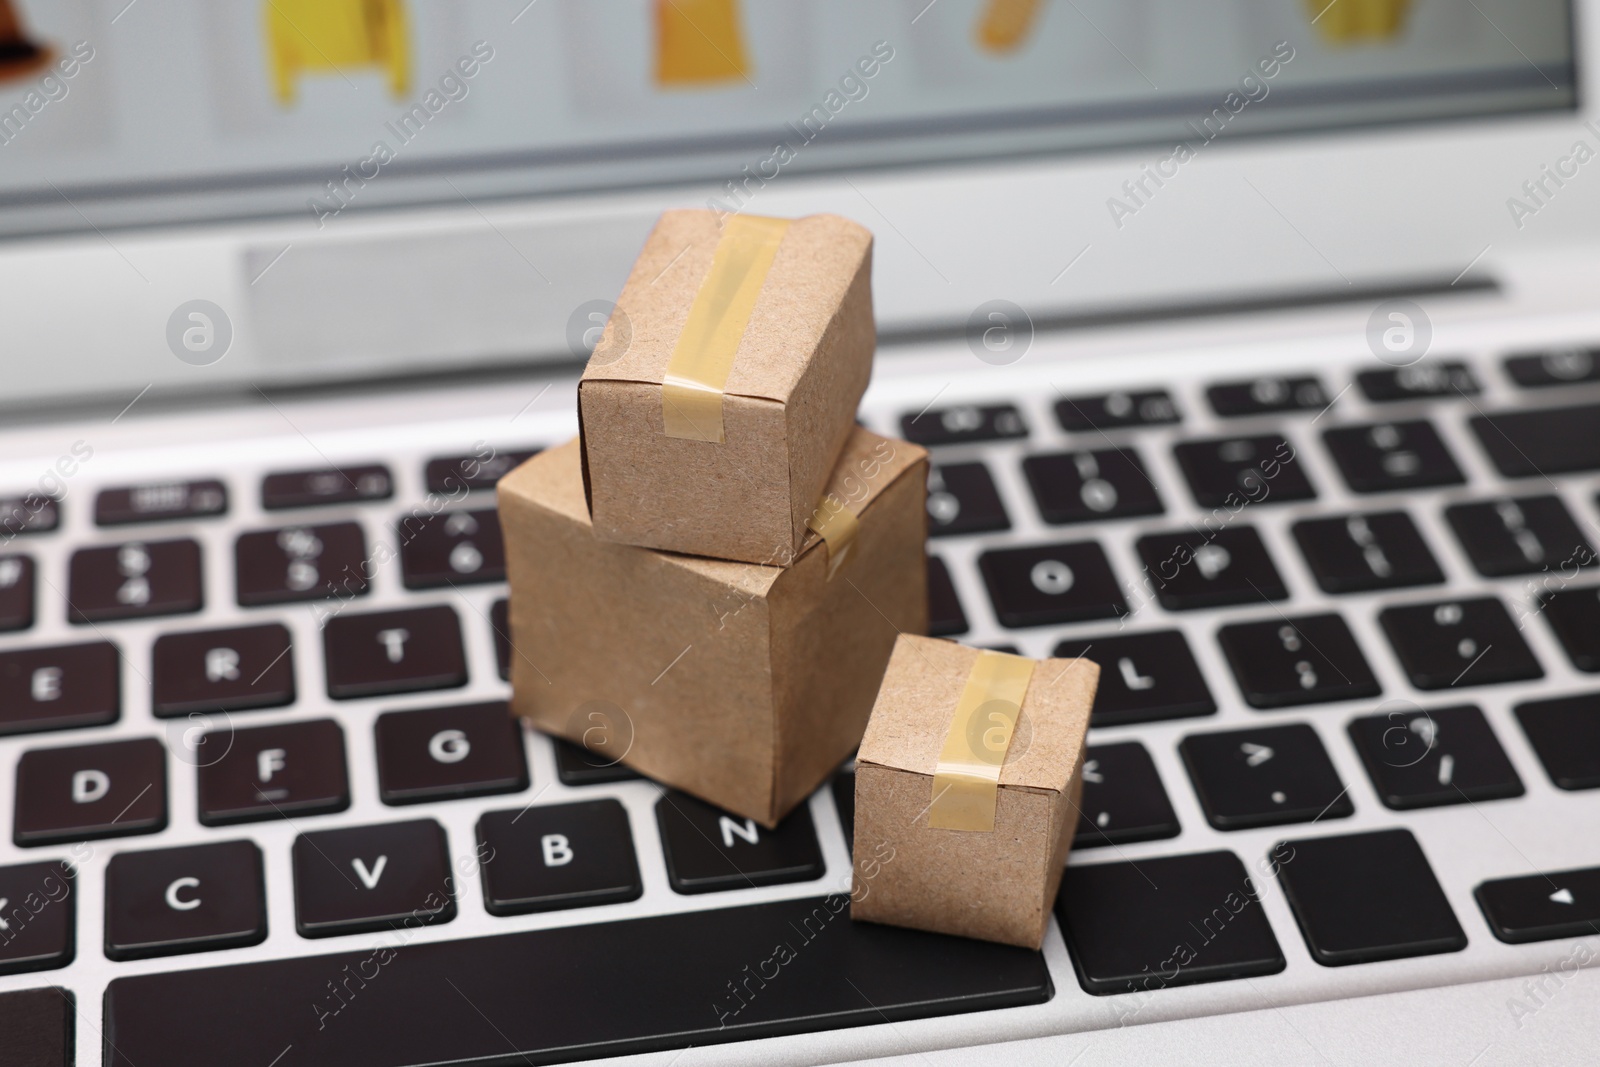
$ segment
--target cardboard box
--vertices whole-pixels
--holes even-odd
[[[1039,948],[1077,824],[1088,722],[1099,675],[1098,665],[1085,659],[1021,661],[1034,664],[1008,745],[1001,742],[991,764],[999,767],[991,831],[940,828],[934,774],[949,751],[945,743],[981,652],[952,642],[905,635],[897,641],[857,757],[854,839],[856,862],[852,918]],[[990,730],[996,721],[986,713],[972,720]]]
[[[585,485],[596,535],[603,540],[746,562],[787,564],[806,540],[806,525],[850,432],[869,377],[876,340],[870,289],[872,236],[865,228],[837,216],[818,215],[791,222],[734,215],[721,222],[713,211],[686,210],[665,213],[649,236],[579,384],[579,406]],[[719,392],[683,388],[695,375],[718,378],[703,362],[728,356]]]
[[[602,541],[595,536],[583,496],[577,441],[543,452],[501,479],[498,492],[510,583],[512,707],[540,727],[769,828],[818,786],[857,747],[898,631],[926,631],[927,607],[924,553],[927,455],[922,448],[857,429],[850,437],[827,489],[858,520],[858,528],[845,553],[813,532],[788,568],[715,560]]]

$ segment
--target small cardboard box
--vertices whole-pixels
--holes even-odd
[[[870,283],[872,236],[866,228],[837,216],[817,215],[791,222],[734,215],[721,222],[714,211],[686,210],[665,212],[647,240],[578,386],[585,486],[595,533],[602,540],[746,562],[787,564],[805,542],[808,520],[850,432],[870,375],[875,339]],[[698,357],[716,358],[718,348],[727,357],[721,391],[673,391]],[[766,235],[770,266],[726,252],[753,233]]]
[[[536,455],[498,482],[510,586],[512,707],[542,729],[587,746],[653,778],[771,828],[849,756],[859,742],[898,631],[924,632],[928,615],[924,554],[927,453],[917,446],[855,430],[826,488],[858,521],[845,552],[813,532],[791,566],[781,567],[709,559],[602,541],[595,536],[584,500],[577,441]]]
[[[1000,769],[991,831],[937,828],[933,814],[936,770],[980,651],[950,642],[906,634],[897,641],[857,757],[854,840],[856,863],[852,918],[1035,948],[1040,947],[1077,824],[1087,727],[1099,676],[1098,666],[1087,659],[1035,661],[1010,739],[993,757]]]

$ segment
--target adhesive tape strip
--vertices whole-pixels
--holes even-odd
[[[807,527],[823,537],[828,555],[828,577],[830,581],[844,562],[859,530],[859,520],[837,497],[830,493],[824,497],[807,521]]]
[[[698,290],[667,367],[662,386],[664,432],[669,437],[718,443],[725,442],[722,406],[726,382],[754,306],[790,220],[734,215],[725,222],[709,273]]]
[[[1036,662],[1023,657],[984,650],[980,651],[960,697],[936,767],[929,810],[930,827],[975,832],[993,832],[1000,774],[1014,734],[1020,711]]]

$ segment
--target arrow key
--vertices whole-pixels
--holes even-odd
[[[407,928],[426,923],[451,921],[456,913],[451,866],[444,829],[431,819],[299,834],[292,849],[296,920],[299,933],[306,937],[321,937],[387,928]]]
[[[1210,824],[1220,831],[1346,817],[1353,813],[1353,806],[1314,728],[1303,723],[1278,727],[1188,735],[1178,747]]]
[[[1474,894],[1494,935],[1502,941],[1515,944],[1592,935],[1600,930],[1600,868],[1588,868],[1486,881],[1477,887]]]

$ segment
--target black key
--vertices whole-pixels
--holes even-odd
[[[1055,411],[1062,428],[1069,432],[1085,432],[1102,431],[1127,427],[1171,424],[1179,422],[1181,417],[1167,390],[1150,390],[1139,392],[1115,392],[1110,394],[1064,398],[1056,404]]]
[[[475,453],[468,455],[436,458],[427,462],[425,470],[426,487],[430,492],[453,494],[463,490],[493,489],[500,478],[539,452],[536,447],[502,452],[480,443]]]
[[[1315,730],[1307,724],[1279,726],[1186,736],[1178,747],[1210,825],[1221,831],[1351,816],[1354,808]]]
[[[1406,709],[1357,718],[1349,724],[1349,733],[1384,805],[1399,810],[1522,796],[1524,787],[1480,709],[1469,705],[1427,711]]]
[[[263,942],[267,933],[262,853],[254,843],[242,840],[178,848],[119,852],[111,858],[106,870],[105,955],[112,960],[129,960],[247,946]]]
[[[1151,535],[1139,539],[1136,546],[1149,582],[1163,607],[1172,612],[1212,607],[1286,600],[1289,593],[1261,538],[1253,527],[1238,526],[1213,530],[1193,530]]]
[[[1220,629],[1218,638],[1248,704],[1257,708],[1276,708],[1365,698],[1379,695],[1380,687],[1347,624],[1337,613],[1227,625]]]
[[[955,636],[967,632],[969,625],[946,565],[938,556],[927,556],[929,608],[929,635],[937,637]]]
[[[410,516],[400,521],[397,531],[405,586],[410,589],[423,589],[501,581],[505,580],[505,563],[501,529],[495,508],[470,511],[465,510]]]
[[[35,749],[24,752],[17,763],[13,840],[22,847],[161,831],[167,823],[165,749],[159,740],[146,738],[65,748]]]
[[[1600,381],[1600,360],[1596,360],[1594,351],[1572,347],[1541,354],[1526,354],[1509,357],[1505,363],[1506,371],[1517,384],[1525,388],[1536,388],[1565,385],[1570,383]]]
[[[1143,745],[1136,741],[1117,744],[1089,746],[1083,770],[1083,791],[1073,848],[1078,849],[1115,845],[1174,837],[1180,833],[1180,826],[1152,760]]]
[[[1600,692],[1524,703],[1514,708],[1517,719],[1553,783],[1563,790],[1580,790],[1600,787]]]
[[[1286,854],[1277,874],[1314,960],[1326,967],[1458,951],[1468,942],[1420,846],[1409,830],[1393,830],[1288,841],[1277,846]]]
[[[64,967],[74,959],[76,896],[74,890],[75,870],[66,862],[41,862],[0,867],[0,976]],[[12,1036],[0,1021],[0,1033],[10,1042]],[[4,1053],[0,1053],[0,1064],[5,1062]],[[4,1019],[4,1010],[0,1008],[0,1019]]]
[[[120,713],[120,657],[115,644],[98,641],[81,644],[0,652],[0,735],[101,725],[116,721]]]
[[[1308,376],[1291,378],[1264,377],[1248,381],[1218,384],[1207,388],[1208,401],[1219,416],[1236,417],[1304,411],[1324,411],[1331,401],[1319,379]]]
[[[1600,585],[1561,589],[1542,594],[1540,607],[1575,666],[1585,672],[1600,672]]]
[[[376,464],[343,468],[325,468],[268,474],[262,483],[262,508],[270,510],[383,500],[389,499],[393,493],[392,475],[386,466]]]
[[[292,849],[297,931],[304,937],[322,937],[388,928],[405,928],[450,921],[456,914],[450,859],[444,829],[430,818],[410,821],[298,834]]]
[[[1044,520],[1053,525],[1161,514],[1164,509],[1161,499],[1137,452],[1131,449],[1109,449],[1034,456],[1023,459],[1023,469]]]
[[[60,528],[60,503],[55,498],[37,493],[30,493],[20,496],[0,497],[0,533],[10,536],[24,534],[50,532]]]
[[[6,1067],[71,1067],[76,1062],[74,1036],[76,1017],[74,996],[69,990],[51,987],[0,993],[0,1034],[5,1034],[6,1044],[0,1055],[5,1057]]]
[[[988,551],[979,556],[979,566],[1000,623],[1010,628],[1120,617],[1130,612],[1103,548],[1096,542],[1077,542]]]
[[[643,894],[627,813],[615,798],[484,813],[477,826],[486,911],[494,915],[509,915],[626,902]]]
[[[84,624],[143,617],[198,612],[203,605],[203,593],[200,545],[190,538],[155,542],[130,542],[119,545],[81,549],[72,554],[69,573],[69,622]]]
[[[24,555],[0,556],[0,631],[15,631],[29,629],[35,622],[35,564],[32,557]]]
[[[1443,583],[1444,576],[1440,566],[1409,515],[1399,510],[1302,521],[1294,524],[1292,531],[1321,590],[1331,594],[1356,593]]]
[[[847,894],[740,907],[406,946],[403,952],[365,947],[339,954],[116,979],[106,992],[104,1035],[107,1067],[212,1067],[217,1064],[267,1064],[282,1048],[293,1047],[282,1067],[298,1056],[344,1067],[422,1067],[447,1063],[546,1063],[667,1051],[711,1044],[1045,1003],[1054,991],[1039,952],[849,920]],[[764,991],[762,976],[781,966],[781,982]]]
[[[1563,938],[1576,938],[1600,933],[1600,868],[1588,868],[1485,881],[1475,889],[1474,895],[1494,935],[1503,942],[1519,944]]]
[[[1284,970],[1285,961],[1244,865],[1233,852],[1221,851],[1117,863],[1068,866],[1055,908],[1081,987],[1092,995],[1144,992],[1182,985],[1270,975]]]
[[[1184,442],[1174,446],[1174,452],[1196,500],[1202,507],[1238,510],[1249,505],[1312,500],[1317,495],[1299,463],[1295,449],[1280,435],[1257,436]]]
[[[1569,577],[1574,570],[1595,566],[1597,559],[1594,547],[1580,529],[1559,497],[1546,495],[1455,505],[1445,509],[1445,516],[1479,573],[1490,578],[1558,570]]]
[[[1357,381],[1370,402],[1378,403],[1460,396],[1476,396],[1482,388],[1469,367],[1458,361],[1433,362],[1429,361],[1402,368],[1364,371],[1357,375]]]
[[[1381,612],[1378,619],[1414,687],[1425,690],[1502,683],[1543,677],[1544,672],[1501,602],[1494,598],[1390,607]]]
[[[582,746],[560,738],[551,738],[555,756],[558,777],[563,785],[572,786],[602,784],[638,779],[640,775],[617,761],[615,757],[598,752],[593,752]]]
[[[113,526],[145,522],[201,518],[223,515],[227,510],[228,500],[226,486],[216,478],[191,481],[159,482],[101,490],[95,499],[95,523],[101,526]]]
[[[334,598],[346,599],[368,593],[371,565],[367,559],[363,529],[354,522],[307,527],[290,527],[241,534],[235,545],[237,603],[244,607]]]
[[[380,797],[385,804],[396,805],[520,791],[529,783],[519,718],[512,715],[506,701],[493,702],[383,713],[376,718],[375,731]]]
[[[1028,430],[1020,413],[1013,404],[982,406],[969,405],[924,411],[919,414],[905,414],[901,420],[902,436],[916,444],[927,446],[986,441],[1027,437]]]
[[[450,606],[441,605],[416,609],[343,615],[329,619],[323,630],[328,695],[336,700],[406,692],[465,686],[467,674],[458,617]]]
[[[930,469],[926,507],[929,516],[928,535],[934,537],[1010,529],[1010,522],[988,468],[984,464],[976,462],[935,466]]]
[[[321,719],[234,730],[226,728],[204,736],[201,751],[223,753],[220,757],[201,762],[197,769],[199,821],[208,826],[335,813],[348,809],[350,802],[344,733],[336,721]]]
[[[237,711],[286,705],[295,700],[293,661],[289,630],[278,623],[257,626],[162,635],[153,643],[152,712],[159,717],[173,717],[195,712]]]
[[[1482,446],[1500,473],[1507,477],[1546,477],[1557,474],[1589,472],[1600,469],[1600,403],[1572,407],[1513,411],[1475,417],[1470,423]]]
[[[853,850],[853,840],[855,801],[855,775],[852,770],[836,774],[831,784],[831,790],[841,825],[847,849]]]
[[[655,807],[671,887],[679,894],[694,894],[819,879],[825,871],[808,804],[802,803],[771,831],[746,818],[729,814],[676,790],[664,792]]]
[[[490,618],[498,672],[501,680],[509,680],[511,648],[510,629],[507,599],[499,599],[494,602],[490,611]]]
[[[1465,478],[1432,424],[1424,419],[1413,421],[1337,427],[1323,432],[1324,440],[1352,491],[1365,494],[1464,484]]]
[[[1175,630],[1157,632],[1111,635],[1060,642],[1052,654],[1059,658],[1085,657],[1100,665],[1101,671],[1090,723],[1096,728],[1148,721],[1209,715],[1216,711],[1216,705],[1183,634]]]

